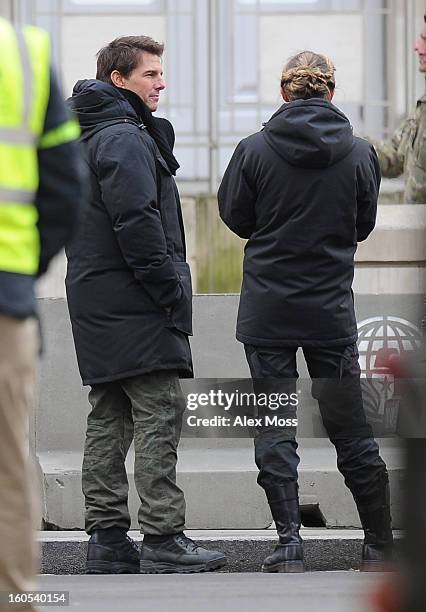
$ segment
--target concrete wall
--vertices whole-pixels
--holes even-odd
[[[65,529],[83,528],[83,500],[80,481],[85,422],[88,413],[87,390],[82,388],[77,369],[64,299],[43,299],[39,304],[45,331],[45,355],[41,368],[39,403],[36,410],[35,445],[44,475],[44,514],[46,522]],[[179,449],[178,480],[185,492],[188,506],[187,526],[193,528],[266,528],[271,521],[267,506],[256,480],[252,440],[245,438],[232,439],[184,438]],[[242,348],[233,338],[238,300],[237,295],[194,296],[194,335],[192,346],[197,378],[239,378],[249,376]],[[325,438],[303,438],[303,430],[299,439],[301,503],[319,508],[328,526],[359,526],[354,504],[336,468],[334,449]],[[374,296],[357,295],[357,316],[363,320],[392,314],[419,324],[420,296]],[[398,498],[403,475],[403,460],[394,438],[381,441],[382,453],[388,464],[393,490],[393,511],[395,526],[401,525],[401,513]],[[128,467],[130,482],[130,506],[134,518],[137,514],[137,497],[132,478],[133,452],[129,453]],[[305,366],[299,354],[299,370],[301,377],[307,376]],[[312,405],[303,405],[305,409],[319,419]],[[216,500],[227,500],[219,505]]]
[[[222,222],[219,217],[216,197],[182,197],[182,208],[186,235],[187,259],[191,267],[194,293],[239,292],[241,280],[241,262],[245,242],[234,235]],[[382,278],[387,288],[389,284],[383,270],[389,263],[387,252],[389,232],[396,228],[404,232],[404,236],[413,230],[421,233],[424,228],[425,208],[420,207],[417,211],[416,207],[398,206],[403,189],[403,183],[398,180],[388,182],[382,190],[376,229],[365,244],[361,244],[356,258],[362,268],[364,260],[369,263],[377,261],[382,269]],[[53,261],[47,274],[38,282],[37,297],[65,297],[64,281],[66,270],[66,260],[63,252]],[[355,290],[370,291],[365,286],[365,280],[360,280],[361,286],[357,287],[358,278],[364,279],[363,272],[355,276]],[[421,245],[421,240],[416,239],[412,241],[414,245]],[[410,292],[408,286],[399,292]],[[392,259],[398,258],[398,252]],[[400,253],[404,258],[407,253]]]

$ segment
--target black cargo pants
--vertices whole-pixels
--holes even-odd
[[[312,384],[312,395],[318,402],[321,415],[326,431],[337,452],[337,465],[356,500],[374,497],[382,481],[387,479],[386,466],[379,454],[379,449],[364,413],[361,389],[357,345],[335,346],[322,348],[302,347]],[[299,462],[294,428],[263,427],[257,429],[255,440],[255,460],[259,469],[258,484],[265,489],[279,483],[298,480],[297,469]],[[296,347],[257,347],[245,344],[246,355],[255,389],[264,379],[264,388],[272,391],[275,378],[280,391],[295,392],[298,375],[296,364]],[[290,409],[285,416],[295,416],[295,409]],[[284,379],[289,379],[287,386]]]

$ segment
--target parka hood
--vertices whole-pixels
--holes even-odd
[[[92,136],[98,131],[108,126],[125,121],[133,122],[140,125],[140,120],[131,105],[120,92],[119,89],[107,83],[93,79],[88,80],[80,80],[74,85],[72,96],[67,101],[68,105],[78,118],[82,132],[82,140],[86,140]]]
[[[267,143],[273,148],[275,152],[292,165],[308,168],[322,168],[331,166],[343,158],[352,150],[354,143],[352,128],[346,116],[330,102],[319,98],[304,100],[298,100],[283,104],[265,125],[262,133]]]

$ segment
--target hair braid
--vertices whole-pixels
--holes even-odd
[[[314,97],[318,97],[325,98],[335,87],[335,80],[334,76],[335,68],[330,59],[323,55],[317,54],[310,51],[303,51],[290,59],[284,67],[281,78],[281,86],[290,100],[303,99],[308,99]]]

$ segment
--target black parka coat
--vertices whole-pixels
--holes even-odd
[[[100,383],[160,370],[177,370],[181,376],[192,376],[192,364],[188,337],[192,332],[192,297],[190,271],[185,259],[185,248],[180,201],[174,180],[156,145],[130,104],[114,86],[96,80],[78,81],[69,103],[79,119],[82,130],[82,151],[89,177],[89,200],[76,237],[67,250],[68,264],[66,283],[68,304],[79,368],[84,384]]]
[[[350,344],[356,341],[357,331],[351,286],[354,272],[354,256],[358,242],[367,238],[375,224],[380,175],[377,157],[373,147],[363,139],[354,137],[348,118],[330,102],[317,98],[284,104],[265,125],[264,129],[240,142],[228,166],[219,190],[219,205],[221,218],[238,236],[248,239],[245,249],[243,280],[237,324],[237,338],[243,343],[261,346],[317,346]]]

